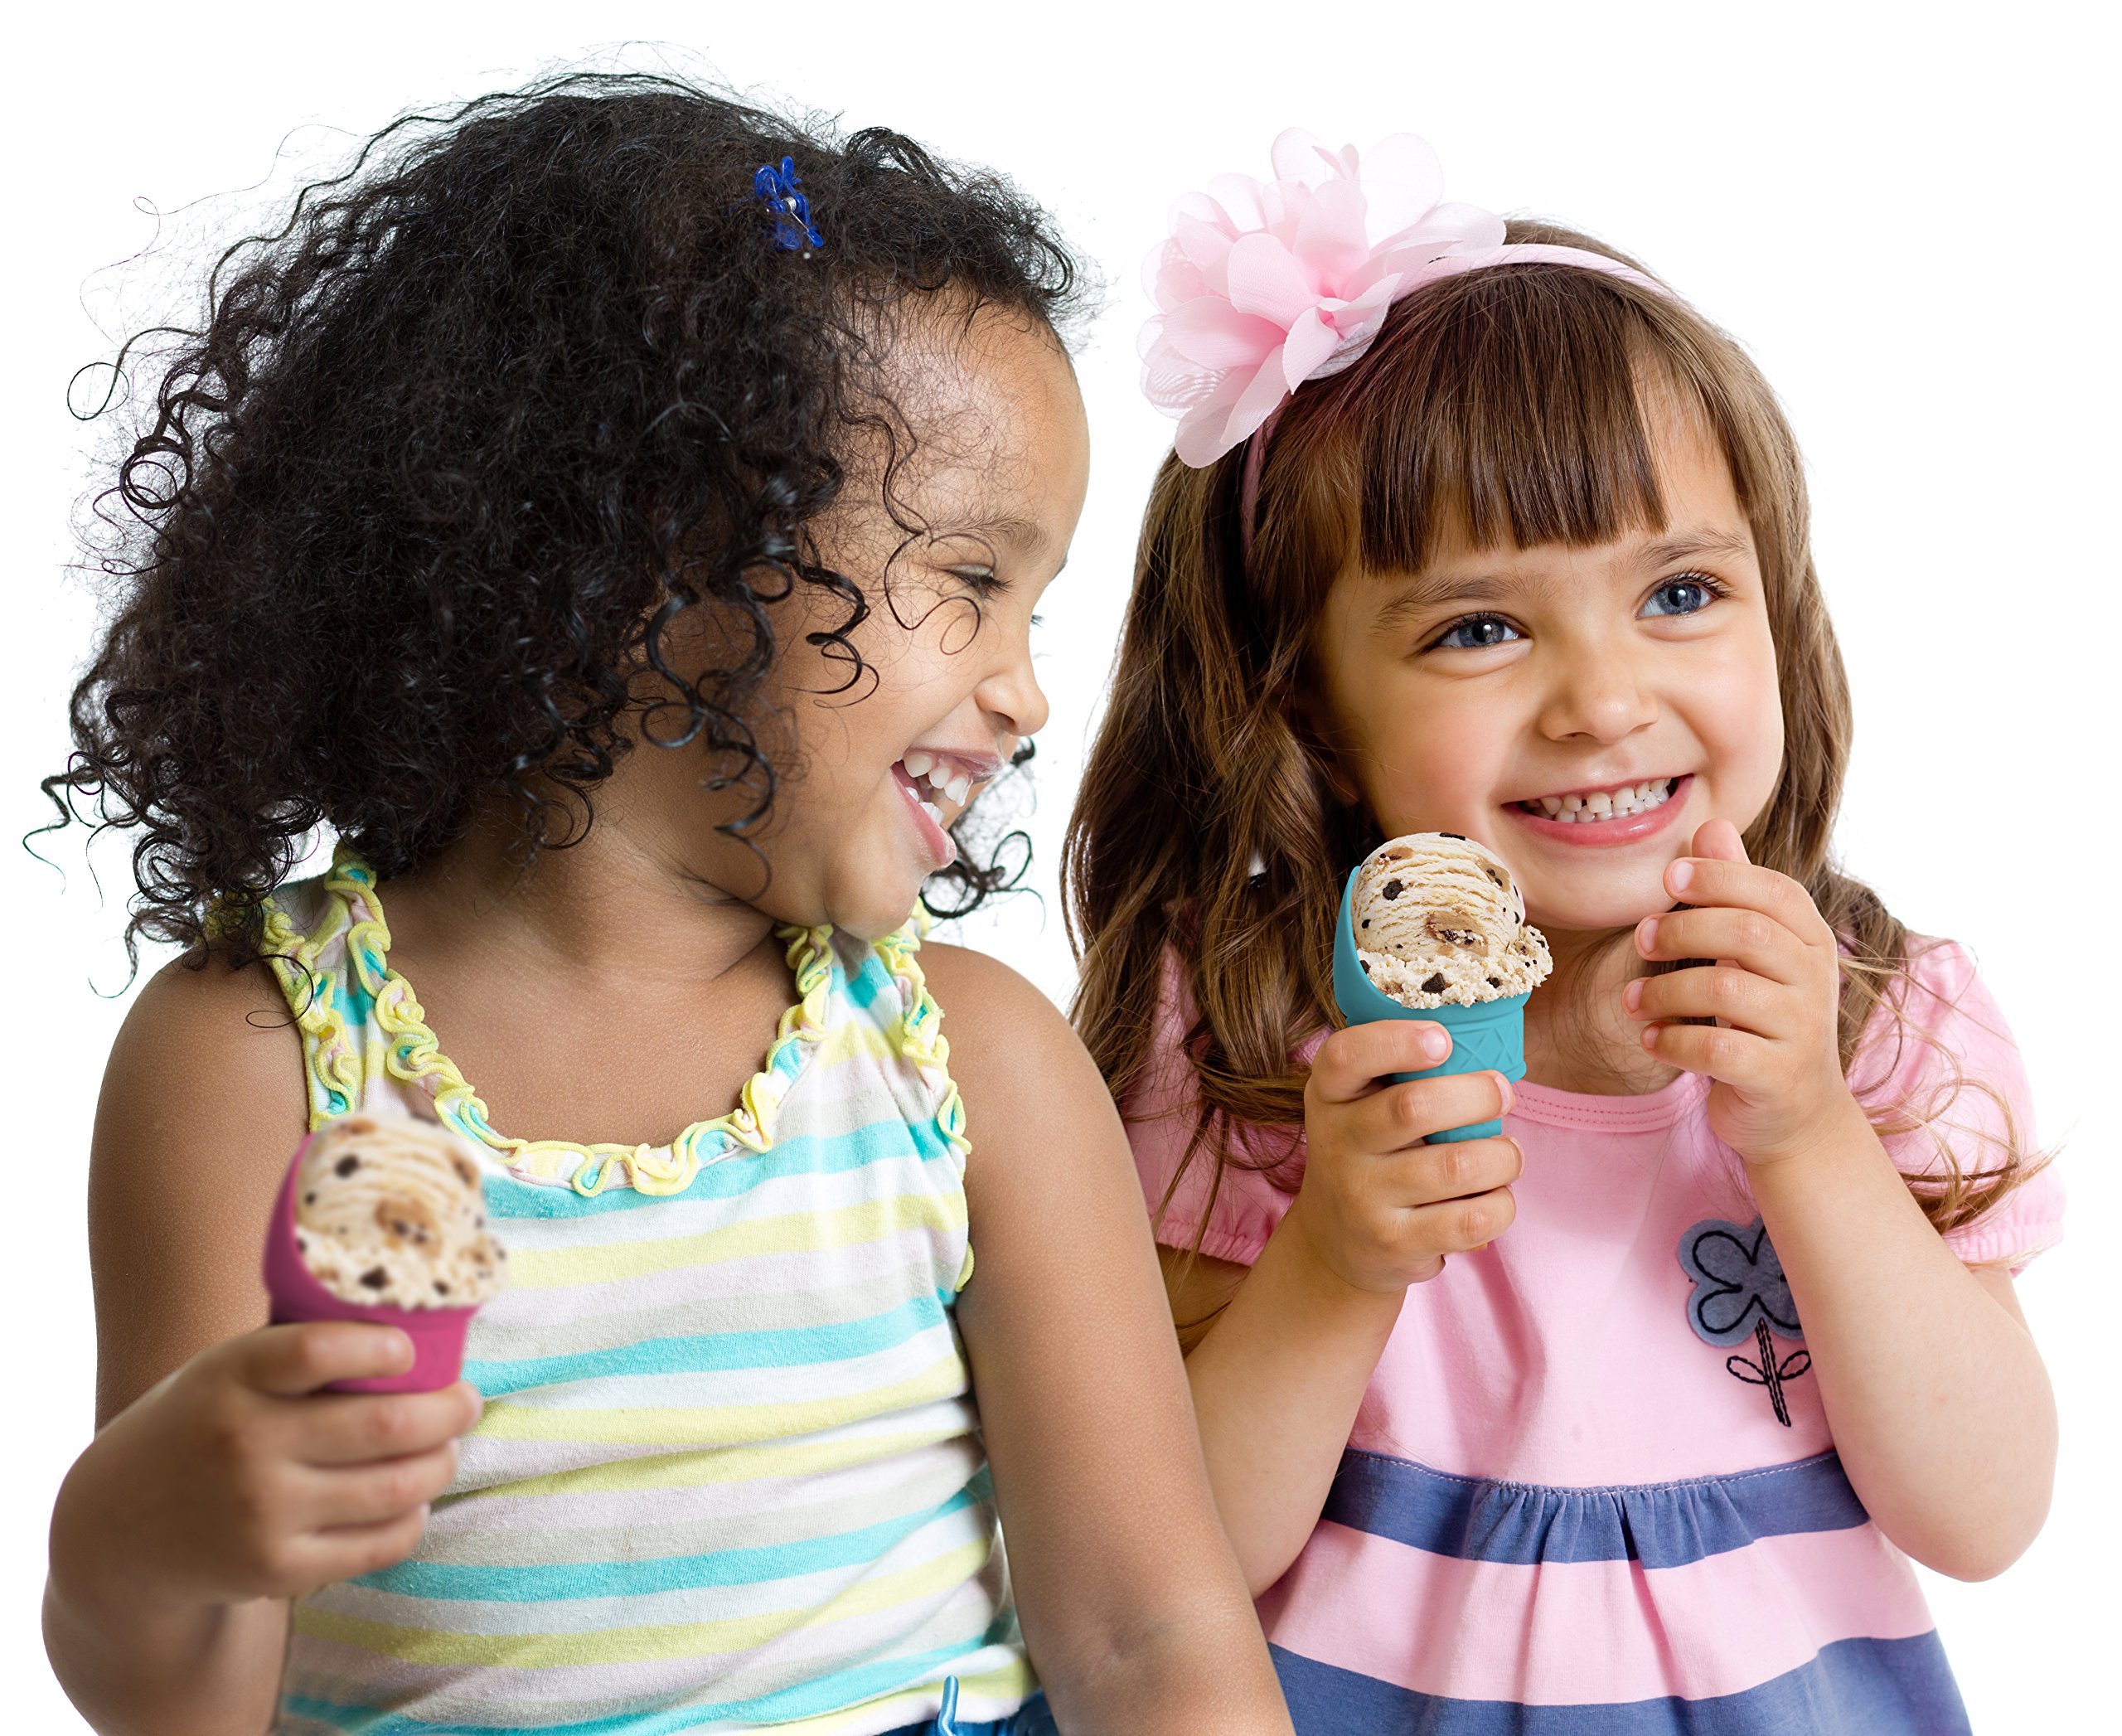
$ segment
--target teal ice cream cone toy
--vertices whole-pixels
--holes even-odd
[[[1494,1069],[1514,1082],[1525,1075],[1523,1040],[1524,1007],[1529,991],[1472,1005],[1448,1004],[1419,1009],[1408,1006],[1376,989],[1361,966],[1354,929],[1354,900],[1360,865],[1348,875],[1337,922],[1333,974],[1335,999],[1344,1018],[1352,1025],[1390,1019],[1432,1021],[1445,1028],[1454,1045],[1446,1061],[1429,1069],[1393,1075],[1396,1082]],[[1429,1135],[1431,1142],[1455,1142],[1493,1136],[1502,1131],[1499,1118]]]

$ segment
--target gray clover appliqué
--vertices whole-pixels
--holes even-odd
[[[1810,1370],[1810,1353],[1802,1348],[1779,1359],[1770,1334],[1795,1341],[1802,1336],[1795,1302],[1761,1219],[1744,1228],[1722,1220],[1703,1220],[1683,1232],[1677,1251],[1680,1264],[1694,1284],[1687,1307],[1691,1329],[1707,1344],[1722,1348],[1753,1339],[1755,1355],[1736,1354],[1727,1358],[1727,1370],[1742,1382],[1766,1388],[1777,1420],[1787,1428],[1791,1423],[1783,1384]]]
[[[1779,1261],[1761,1220],[1757,1217],[1748,1228],[1714,1218],[1696,1223],[1682,1234],[1678,1249],[1679,1261],[1695,1285],[1688,1305],[1688,1324],[1704,1342],[1719,1348],[1735,1345],[1751,1336],[1757,1319],[1781,1337],[1795,1340],[1802,1336],[1797,1312]]]

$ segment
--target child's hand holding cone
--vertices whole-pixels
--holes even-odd
[[[478,1419],[479,1394],[462,1381],[429,1393],[356,1394],[326,1390],[341,1380],[390,1379],[412,1365],[413,1347],[402,1332],[379,1326],[335,1321],[267,1326],[227,1341],[197,1355],[107,1424],[69,1475],[54,1513],[54,1537],[74,1536],[86,1555],[119,1549],[126,1584],[159,1604],[206,1607],[264,1598],[290,1598],[396,1563],[418,1544],[432,1500],[448,1486],[457,1465],[457,1439]]]
[[[1512,1102],[1512,1087],[1499,1071],[1446,1074],[1396,1084],[1393,1076],[1434,1067],[1448,1056],[1451,1040],[1441,1026],[1426,1021],[1383,1021],[1330,1033],[1316,1052],[1306,1093],[1307,1164],[1299,1195],[1289,1215],[1316,1263],[1354,1288],[1390,1292],[1436,1276],[1448,1254],[1482,1247],[1509,1225],[1515,1211],[1510,1186],[1522,1170],[1522,1153],[1514,1139],[1500,1135],[1455,1142],[1425,1142],[1440,1131],[1499,1119]]]

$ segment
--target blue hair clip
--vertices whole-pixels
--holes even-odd
[[[754,175],[754,192],[773,216],[775,245],[785,250],[800,250],[807,257],[811,250],[824,246],[823,238],[811,222],[809,207],[792,158],[783,157],[778,168],[771,164],[762,165]]]

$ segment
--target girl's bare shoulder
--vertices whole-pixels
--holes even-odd
[[[202,966],[172,963],[142,987],[112,1048],[97,1106],[89,1166],[89,1229],[99,1325],[99,1419],[105,1419],[196,1351],[265,1320],[258,1256],[274,1194],[289,1156],[306,1130],[307,1091],[298,1030],[268,967],[261,963],[236,970],[211,958]]]
[[[944,1029],[951,1044],[952,1069],[963,1091],[991,1075],[999,1084],[1014,1076],[1066,1079],[1087,1068],[1096,1080],[1096,1070],[1060,1009],[1028,979],[1001,961],[975,948],[928,941],[920,948],[919,958],[929,992],[944,1014]]]
[[[981,1157],[973,1166],[993,1178],[1013,1167],[1018,1158],[1052,1170],[1054,1151],[1065,1146],[1076,1162],[1111,1162],[1125,1173],[1132,1186],[1132,1166],[1119,1116],[1094,1062],[1059,1008],[1032,983],[1003,962],[974,949],[928,943],[919,954],[929,990],[944,1015],[942,1026],[949,1043],[949,1069],[965,1105],[970,1137]]]
[[[185,1105],[200,1105],[227,1095],[247,1102],[278,1096],[295,1117],[298,1137],[306,1101],[298,1026],[270,969],[262,960],[236,969],[218,958],[201,962],[179,960],[166,964],[143,985],[124,1021],[107,1064],[99,1114],[111,1108],[153,1122]]]

